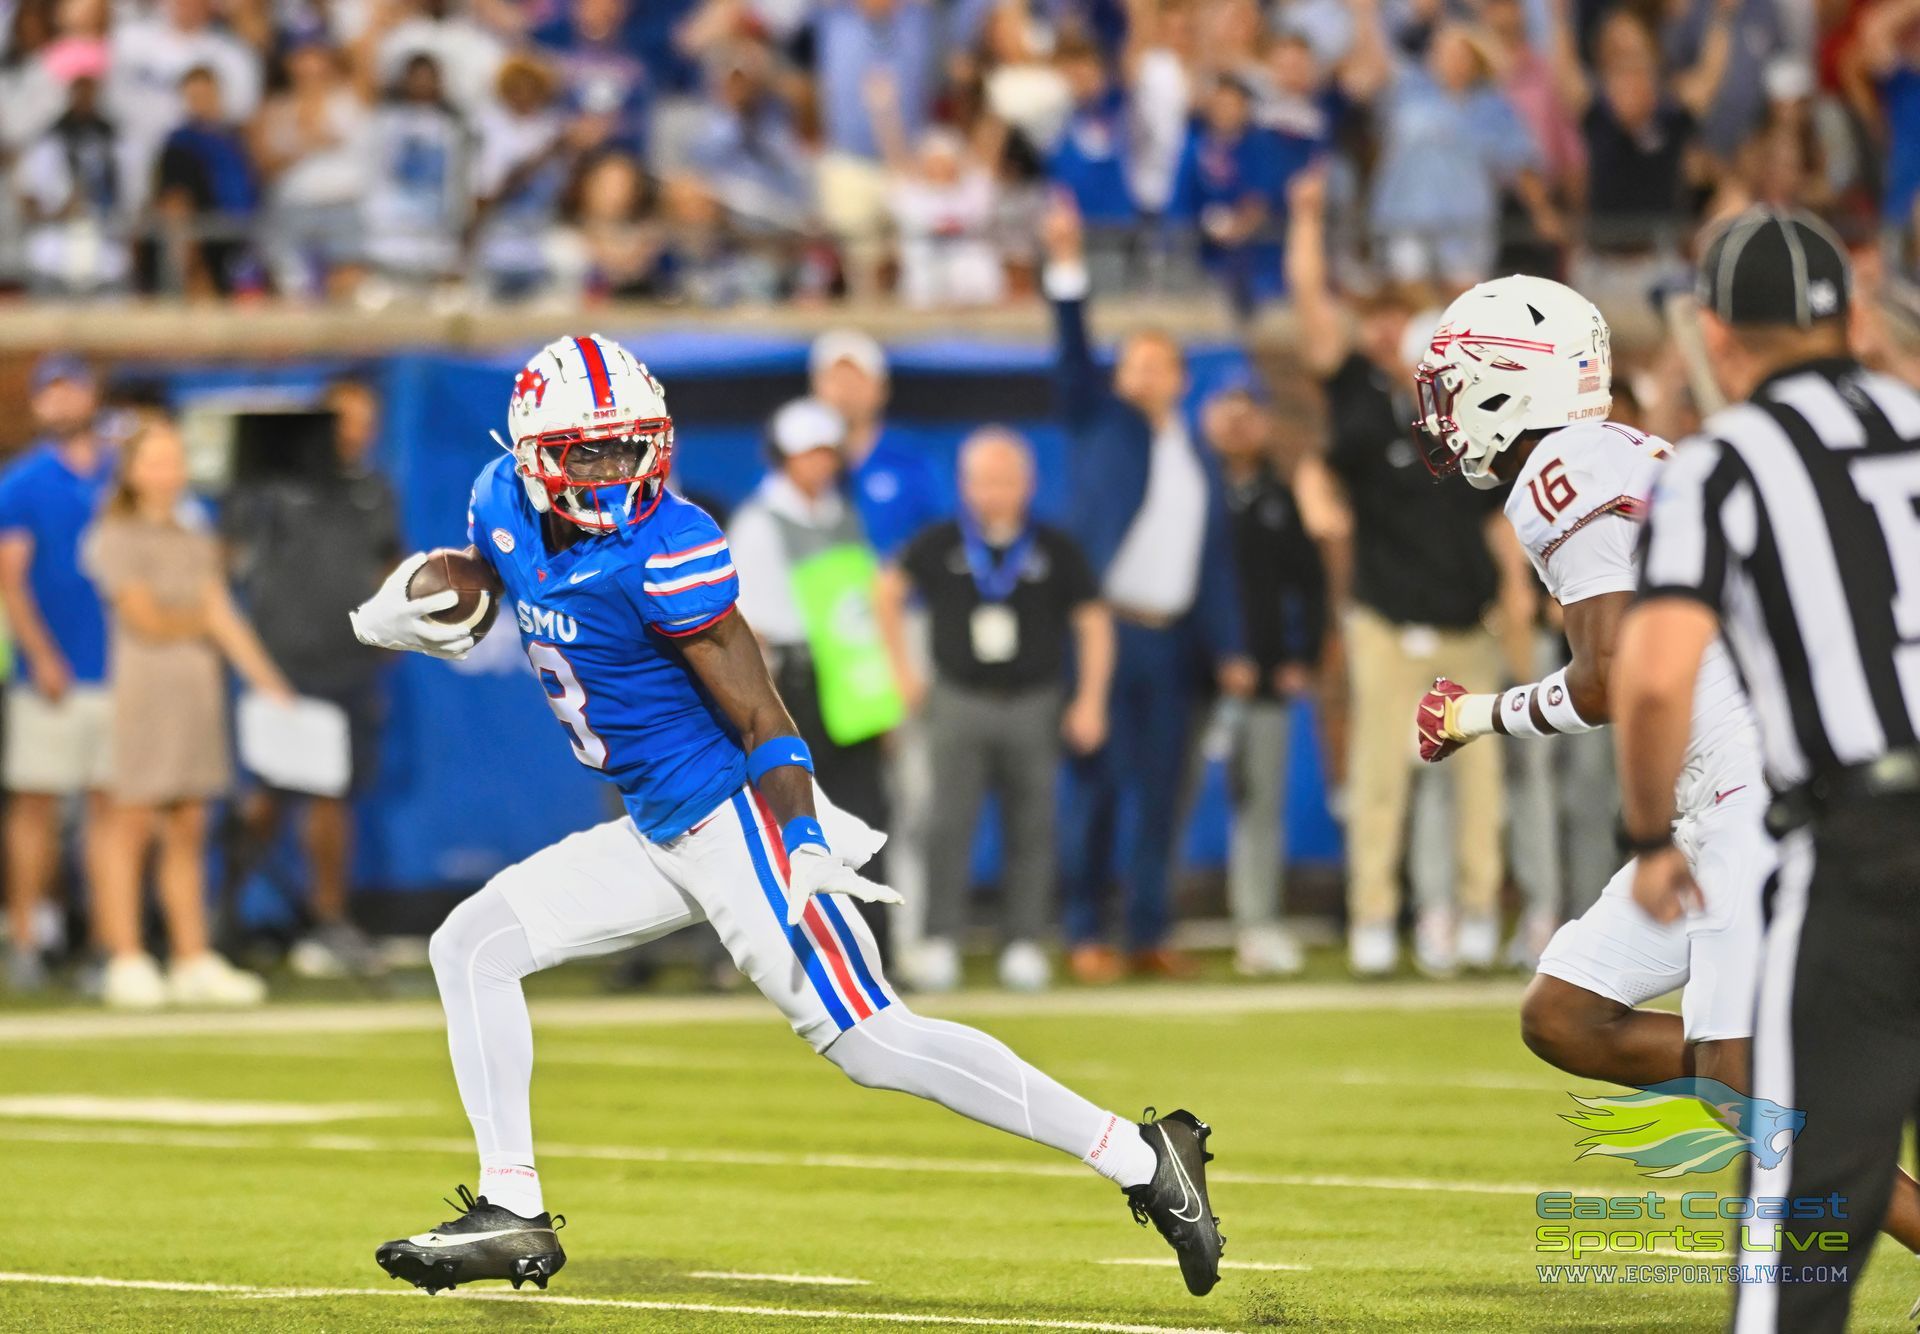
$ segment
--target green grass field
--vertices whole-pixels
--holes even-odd
[[[1516,1040],[1515,983],[1478,986],[1332,985],[1064,992],[1035,1003],[962,996],[922,1009],[977,1022],[1085,1093],[1121,1111],[1189,1106],[1215,1125],[1214,1195],[1233,1265],[1209,1299],[1187,1297],[1160,1239],[1132,1225],[1117,1191],[1070,1161],[899,1095],[863,1092],[809,1053],[758,1000],[537,999],[536,1115],[548,1203],[568,1215],[568,1266],[545,1295],[493,1285],[430,1299],[388,1279],[371,1261],[375,1244],[450,1216],[440,1198],[475,1172],[432,1001],[287,1006],[249,1016],[118,1016],[48,1010],[0,1012],[0,1124],[10,1139],[10,1201],[0,1221],[0,1330],[587,1328],[760,1331],[919,1328],[1158,1330],[1678,1331],[1719,1329],[1729,1295],[1723,1286],[1543,1285],[1533,1249],[1534,1190],[1638,1195],[1649,1184],[1621,1163],[1576,1162],[1567,1081],[1534,1060]],[[1896,1329],[1920,1284],[1920,1266],[1884,1243],[1856,1301],[1858,1329]],[[1738,1188],[1729,1175],[1670,1186]]]

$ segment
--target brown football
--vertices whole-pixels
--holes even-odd
[[[447,623],[463,623],[480,611],[480,618],[472,630],[476,640],[484,636],[497,618],[503,586],[492,566],[470,546],[463,548],[441,548],[429,552],[427,559],[409,580],[407,591],[410,598],[422,598],[449,588],[459,593],[458,601],[446,610],[432,614],[431,619]]]

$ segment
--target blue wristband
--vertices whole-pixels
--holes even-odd
[[[814,764],[806,743],[798,736],[783,736],[768,739],[747,755],[747,769],[749,781],[757,786],[766,773],[778,767],[792,766],[802,768],[810,774],[814,772]]]
[[[803,845],[816,845],[823,851],[831,851],[818,820],[811,816],[796,816],[782,827],[782,837],[785,850],[790,854]]]

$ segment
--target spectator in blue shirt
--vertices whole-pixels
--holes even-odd
[[[820,213],[827,226],[844,246],[849,287],[859,296],[877,295],[884,248],[889,183],[872,110],[876,92],[883,80],[891,89],[887,96],[906,142],[917,142],[930,120],[941,53],[941,20],[929,0],[828,0],[820,9],[814,25],[815,73],[826,144],[817,182]]]
[[[1129,100],[1125,91],[1112,80],[1101,52],[1084,38],[1070,35],[1061,41],[1055,53],[1055,67],[1068,84],[1073,110],[1045,166],[1048,179],[1071,195],[1080,216],[1094,227],[1133,224],[1139,211],[1127,180],[1131,139]]]
[[[61,807],[65,799],[85,793],[89,800],[87,835],[91,845],[104,809],[110,707],[105,689],[105,625],[99,596],[79,565],[80,536],[92,521],[112,470],[112,457],[94,432],[99,398],[91,369],[73,357],[51,355],[40,362],[31,376],[31,409],[41,437],[0,476],[0,599],[16,645],[15,675],[6,697],[4,776],[8,797],[5,821],[7,899],[12,943],[7,975],[11,990],[37,991],[47,980],[39,949],[39,907],[52,888],[60,860]]]
[[[884,420],[889,392],[888,369],[883,348],[864,332],[840,328],[820,335],[811,346],[810,367],[813,395],[838,411],[848,424],[842,451],[847,479],[870,542],[883,559],[892,558],[923,528],[951,516],[954,507],[950,489],[924,447],[907,431]]]
[[[666,93],[686,93],[695,90],[700,70],[678,39],[682,25],[689,21],[700,7],[700,0],[641,0],[625,20],[625,44],[632,50],[643,67],[651,73],[657,90]]]
[[[173,250],[187,295],[229,294],[258,280],[246,241],[235,231],[249,221],[259,208],[259,180],[240,128],[226,122],[220,86],[212,68],[198,65],[182,76],[180,88],[186,119],[166,137],[160,157],[154,198],[155,210],[171,226]]]
[[[637,152],[642,149],[646,105],[650,90],[649,69],[630,40],[630,0],[569,0],[562,14],[534,30],[532,35],[558,73],[566,104],[576,117],[573,131],[576,148],[612,146]],[[650,10],[670,7],[656,3],[643,6]]]
[[[1791,9],[1779,0],[1688,0],[1665,6],[1668,15],[1661,35],[1664,63],[1682,79],[1707,62],[1720,60],[1726,71],[1699,112],[1703,146],[1722,160],[1730,159],[1761,125],[1769,104],[1766,75],[1770,64],[1791,51],[1792,42],[1783,16]],[[1723,48],[1725,56],[1716,56],[1715,47]]]
[[[1198,222],[1202,262],[1227,288],[1235,308],[1245,314],[1258,302],[1278,295],[1282,287],[1279,244],[1273,238],[1274,222],[1287,180],[1310,162],[1315,143],[1254,125],[1252,91],[1235,75],[1216,76],[1189,135],[1179,170],[1171,214]]]
[[[1538,150],[1524,123],[1490,79],[1489,57],[1469,28],[1445,22],[1432,34],[1424,63],[1407,62],[1391,53],[1373,0],[1356,0],[1357,46],[1346,72],[1348,91],[1359,100],[1374,100],[1381,150],[1372,188],[1371,225],[1376,247],[1394,278],[1405,283],[1433,279],[1461,288],[1488,277],[1495,256],[1502,190],[1513,187],[1534,215],[1536,230],[1551,241],[1564,234],[1537,173]]]
[[[1877,81],[1886,121],[1888,144],[1882,214],[1888,228],[1903,236],[1911,236],[1915,225],[1916,201],[1920,196],[1920,0],[1881,0],[1864,16],[1859,28],[1860,56],[1868,75]]]
[[[723,50],[715,63],[702,122],[689,147],[688,161],[707,189],[744,227],[798,230],[805,226],[812,212],[813,183],[810,155],[794,128],[791,110],[771,85],[771,53],[762,43],[738,42]]]
[[[866,96],[872,76],[883,73],[891,79],[903,128],[909,141],[916,141],[927,125],[934,98],[940,52],[940,19],[927,0],[835,0],[822,6],[815,27],[816,70],[826,136],[830,149],[878,162],[882,154]]]
[[[1256,89],[1255,122],[1267,128],[1324,148],[1332,138],[1335,122],[1342,109],[1339,91],[1331,85],[1308,37],[1292,31],[1284,31],[1274,36],[1264,56],[1262,84]]]

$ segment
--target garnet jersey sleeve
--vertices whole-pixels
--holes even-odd
[[[714,520],[700,508],[670,492],[643,528],[649,539],[639,561],[638,578],[628,583],[643,624],[671,638],[688,635],[716,622],[734,608],[740,588],[727,540]]]
[[[1587,423],[1559,431],[1541,441],[1518,473],[1504,507],[1526,552],[1552,597],[1565,606],[1610,592],[1632,592],[1637,586],[1636,550],[1640,525],[1659,462],[1670,450],[1664,441],[1613,423]]]

